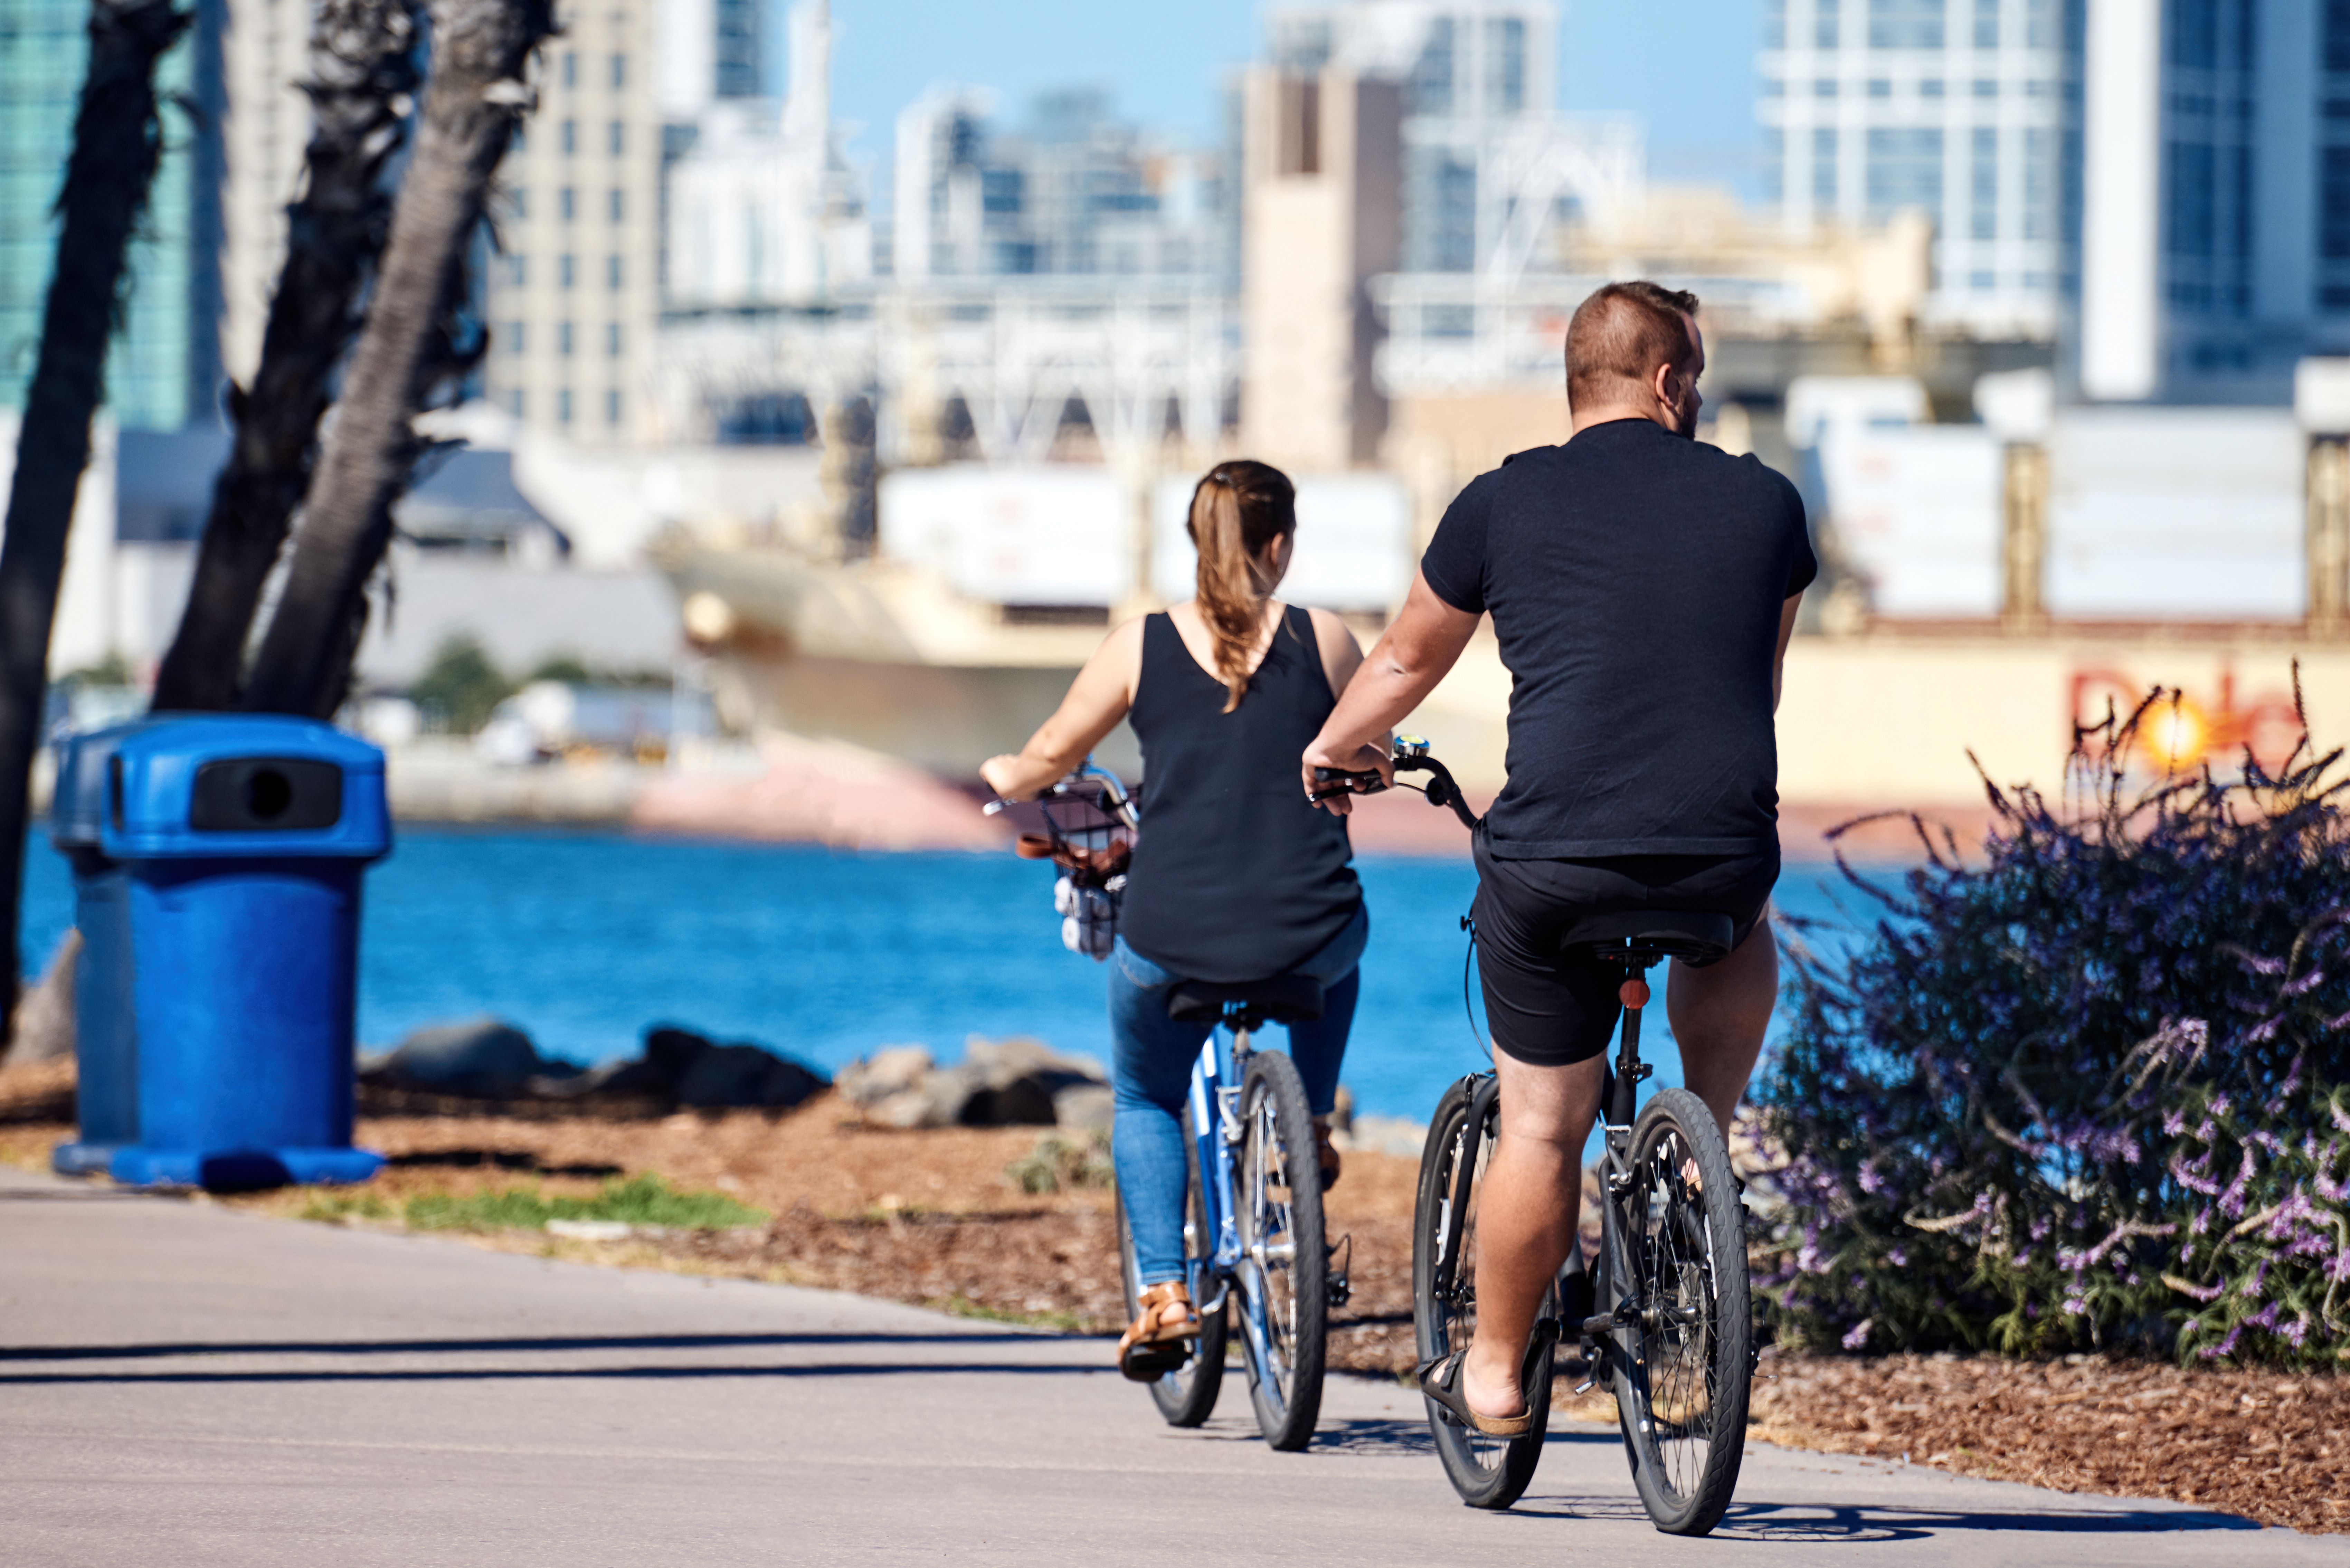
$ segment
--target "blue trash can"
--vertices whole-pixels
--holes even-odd
[[[390,846],[380,751],[314,721],[260,715],[166,715],[127,727],[101,753],[77,759],[76,791],[84,767],[100,767],[103,804],[87,896],[102,907],[108,877],[120,876],[120,968],[129,971],[128,1018],[111,1033],[96,1019],[98,1050],[127,1054],[135,1065],[135,1139],[115,1147],[106,1168],[122,1184],[230,1187],[364,1180],[381,1167],[381,1156],[351,1147],[356,982],[361,876]],[[99,1147],[86,1116],[78,1147]]]

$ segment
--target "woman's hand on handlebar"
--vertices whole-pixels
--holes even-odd
[[[1068,772],[1068,768],[1056,766],[1053,762],[1021,753],[998,754],[981,764],[981,777],[1000,798],[1009,801],[1031,801]]]
[[[1341,816],[1351,813],[1352,792],[1321,793],[1332,789],[1329,781],[1316,781],[1316,769],[1328,769],[1353,774],[1376,774],[1381,790],[1393,785],[1395,770],[1393,760],[1386,748],[1367,744],[1342,754],[1330,751],[1316,742],[1302,756],[1301,778],[1308,801]]]

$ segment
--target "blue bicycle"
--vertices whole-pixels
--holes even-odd
[[[1309,976],[1287,976],[1238,985],[1183,981],[1169,990],[1170,1018],[1213,1025],[1192,1070],[1184,1119],[1189,1179],[1184,1238],[1187,1287],[1202,1328],[1191,1355],[1149,1385],[1154,1400],[1170,1425],[1195,1428],[1209,1419],[1219,1396],[1231,1340],[1238,1338],[1261,1432],[1275,1450],[1297,1451],[1310,1441],[1318,1416],[1326,1365],[1326,1314],[1347,1300],[1347,1278],[1326,1241],[1321,1175],[1311,1110],[1302,1079],[1286,1054],[1255,1049],[1251,1038],[1269,1023],[1291,1024],[1321,1017],[1324,988]],[[1050,858],[1064,869],[1055,904],[1065,915],[1065,945],[1097,958],[1107,957],[1138,815],[1116,776],[1088,761],[1039,798],[1043,832],[1022,835],[1017,852],[1031,858]],[[1128,1317],[1139,1313],[1140,1293],[1132,1240],[1121,1204],[1118,1234]]]
[[[1291,976],[1241,984],[1181,981],[1170,992],[1170,1017],[1219,1025],[1203,1044],[1192,1073],[1184,1118],[1190,1174],[1185,1243],[1187,1284],[1202,1329],[1191,1358],[1149,1386],[1161,1414],[1174,1427],[1197,1427],[1211,1414],[1220,1391],[1231,1337],[1238,1337],[1260,1430],[1274,1449],[1295,1452],[1309,1443],[1318,1415],[1326,1361],[1326,1313],[1347,1299],[1346,1277],[1330,1267],[1313,1121],[1302,1079],[1285,1054],[1253,1049],[1250,1039],[1268,1023],[1291,1023],[1321,1016],[1323,987],[1310,977]],[[1132,1242],[1121,1208],[1118,1236],[1128,1314],[1138,1312],[1139,1293]]]

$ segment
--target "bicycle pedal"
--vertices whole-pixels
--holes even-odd
[[[1351,1261],[1351,1232],[1326,1247],[1326,1261],[1328,1305],[1334,1308],[1346,1306],[1351,1299],[1350,1270]],[[1340,1258],[1342,1248],[1346,1256]]]

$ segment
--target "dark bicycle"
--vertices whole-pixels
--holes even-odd
[[[1504,1510],[1523,1494],[1540,1459],[1559,1345],[1577,1346],[1589,1386],[1611,1386],[1630,1468],[1643,1504],[1660,1532],[1705,1535],[1727,1510],[1740,1471],[1753,1361],[1743,1210],[1722,1132],[1703,1102],[1685,1088],[1665,1088],[1636,1108],[1636,1085],[1652,1071],[1639,1057],[1641,1012],[1651,997],[1645,972],[1666,957],[1701,963],[1723,957],[1731,946],[1734,922],[1725,914],[1637,909],[1586,918],[1565,933],[1561,943],[1620,967],[1624,1016],[1618,1051],[1603,1087],[1599,1251],[1587,1262],[1577,1244],[1542,1305],[1526,1355],[1523,1382],[1536,1422],[1524,1436],[1492,1438],[1459,1424],[1433,1400],[1427,1402],[1433,1436],[1449,1479],[1468,1505]],[[1481,1183],[1497,1129],[1498,1080],[1485,1071],[1461,1077],[1441,1096],[1425,1144],[1415,1212],[1413,1268],[1417,1353],[1423,1367],[1467,1344],[1475,1327],[1476,1217]],[[1480,821],[1425,742],[1404,736],[1395,745],[1395,772],[1427,774],[1426,798],[1451,809],[1473,833]],[[1317,770],[1317,797],[1383,788],[1378,774]]]

